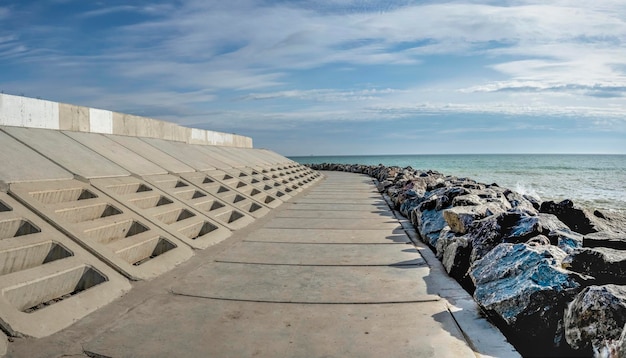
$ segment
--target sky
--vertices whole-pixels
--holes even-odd
[[[256,148],[268,148],[286,155],[454,154],[459,153],[626,153],[626,0],[387,1],[383,0],[187,0],[168,1],[0,0],[0,92],[104,109],[171,121],[180,125],[251,136]]]

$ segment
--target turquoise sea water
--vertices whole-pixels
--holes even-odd
[[[524,155],[520,154],[484,155],[471,155],[392,155],[370,156],[323,156],[289,157],[293,160],[303,164],[312,163],[332,163],[398,166],[403,167],[410,166],[415,169],[436,170],[444,174],[471,178],[483,183],[494,183],[522,193],[532,195],[542,200],[555,200],[572,199],[576,204],[589,208],[617,212],[626,215],[626,155]]]

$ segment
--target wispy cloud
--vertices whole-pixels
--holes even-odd
[[[440,1],[325,0],[301,1],[234,0],[230,1],[181,0],[174,2],[164,1],[147,6],[118,1],[108,5],[86,4],[79,12],[56,22],[42,10],[32,25],[20,27],[12,15],[13,8],[0,7],[0,49],[0,65],[22,70],[29,76],[19,79],[0,74],[0,85],[9,90],[70,102],[158,116],[184,124],[222,125],[220,121],[241,128],[255,128],[321,121],[390,121],[418,116],[461,114],[491,114],[528,117],[555,116],[584,118],[591,128],[623,130],[626,113],[626,7],[623,0],[588,1],[574,0]],[[109,15],[125,20],[106,28],[91,29]],[[65,89],[55,86],[62,78]],[[474,130],[489,131],[477,124]]]

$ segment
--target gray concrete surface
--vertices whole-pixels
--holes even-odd
[[[2,130],[18,140],[22,142],[43,155],[47,158],[68,171],[86,178],[97,178],[104,177],[127,176],[131,173],[97,153],[89,149],[78,142],[58,131],[42,129],[11,127],[3,127]]]
[[[518,356],[499,331],[482,318],[471,297],[449,278],[428,249],[409,243],[412,233],[404,220],[393,219],[377,198],[371,197],[373,185],[369,177],[329,171],[326,179],[215,246],[197,253],[188,261],[150,281],[134,282],[133,288],[127,295],[60,332],[42,339],[18,338],[8,346],[8,357],[96,356],[101,357],[472,357],[482,356],[507,357]],[[346,207],[333,197],[316,199],[318,207],[302,208],[300,202],[310,201],[307,197],[328,191],[351,193],[350,197],[363,203]],[[355,212],[341,218],[330,219],[326,225],[315,213],[294,218],[289,212],[296,210],[321,211],[331,210]],[[359,216],[358,211],[366,215],[367,226]],[[372,217],[372,211],[381,211],[380,218]]]
[[[26,181],[65,179],[72,179],[73,175],[25,145],[5,133],[0,131],[0,143],[2,143],[2,149],[0,152],[0,161],[2,164],[0,167],[0,181],[7,183]]]

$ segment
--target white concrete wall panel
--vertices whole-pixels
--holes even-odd
[[[4,94],[0,94],[0,125],[27,127],[53,129],[59,129],[59,108],[58,103],[49,101],[10,95]]]
[[[248,137],[232,134],[185,127],[169,122],[99,109],[83,107],[43,100],[4,94],[0,94],[0,125],[19,127],[79,131],[106,134],[113,134],[162,139],[195,144],[252,148],[252,139]]]
[[[113,134],[113,112],[105,110],[91,108],[89,109],[90,123],[90,132],[94,133]]]

